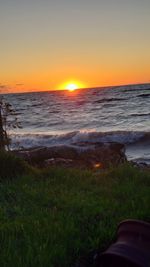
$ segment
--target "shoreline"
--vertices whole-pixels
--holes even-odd
[[[66,147],[67,150],[71,149],[77,150],[78,154],[82,150],[88,150],[93,149],[93,151],[99,147],[114,146],[122,147],[123,151],[123,157],[126,157],[126,160],[134,164],[146,166],[150,166],[150,132],[141,132],[123,131],[101,132],[85,132],[76,131],[63,134],[57,135],[47,134],[33,134],[33,133],[21,135],[16,135],[16,139],[13,139],[11,150],[21,151],[21,150],[25,152],[28,151],[42,149],[52,150],[55,148],[61,149],[61,147]],[[105,162],[109,160],[109,152],[107,150],[105,158]],[[59,155],[58,154],[58,158],[63,158],[63,154]],[[56,158],[52,153],[51,158]],[[116,151],[113,151],[115,155],[116,155]],[[18,142],[18,148],[17,144]]]
[[[135,166],[143,168],[149,168],[150,164],[149,159],[146,163],[143,159],[133,159],[135,158],[129,160],[126,153],[126,148],[124,144],[117,143],[111,142],[103,143],[99,143],[81,142],[70,146],[72,145],[57,145],[49,147],[39,146],[41,147],[33,147],[28,149],[14,150],[13,149],[12,153],[22,158],[30,164],[41,167],[55,166],[59,166],[81,168],[85,167],[89,169],[105,169],[111,166],[117,166],[126,162],[130,163]]]

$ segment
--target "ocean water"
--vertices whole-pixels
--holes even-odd
[[[5,98],[12,104],[16,111],[17,117],[22,125],[22,129],[15,129],[10,131],[12,142],[12,149],[25,147],[26,148],[40,146],[50,146],[62,144],[73,145],[82,142],[117,142],[125,144],[126,148],[126,154],[129,160],[136,160],[140,162],[145,162],[150,163],[150,84],[139,85],[117,86],[113,87],[95,88],[77,90],[73,92],[63,91],[36,92],[32,93],[12,94],[4,95]]]

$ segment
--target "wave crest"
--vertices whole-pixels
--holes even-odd
[[[150,132],[134,131],[120,131],[104,132],[100,132],[92,131],[94,132],[82,131],[74,131],[76,132],[71,132],[64,134],[57,135],[47,134],[16,134],[11,136],[12,140],[12,149],[21,148],[28,148],[42,146],[50,147],[50,146],[66,144],[67,145],[77,145],[77,146],[81,143],[92,143],[105,143],[110,142],[121,143],[125,145],[140,142],[144,143],[145,142],[150,142]]]

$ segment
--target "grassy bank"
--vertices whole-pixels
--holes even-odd
[[[106,248],[114,238],[117,224],[122,220],[129,218],[140,219],[150,221],[150,173],[145,171],[141,171],[128,165],[121,166],[115,169],[108,170],[104,173],[94,173],[89,171],[85,171],[54,168],[41,171],[29,168],[23,164],[20,169],[17,159],[12,167],[10,157],[5,167],[6,159],[1,167],[0,174],[1,181],[0,184],[0,266],[9,267],[64,267],[68,267],[81,255],[83,255],[90,250],[98,247],[102,249]],[[15,166],[17,166],[17,170],[15,172]],[[22,174],[22,167],[24,170]]]

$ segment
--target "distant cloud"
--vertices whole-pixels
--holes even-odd
[[[23,86],[25,84],[21,83],[17,83],[16,86]]]
[[[17,87],[21,87],[25,84],[21,83],[17,83],[13,85],[5,84],[0,83],[0,94],[11,93],[12,91],[16,91],[17,90],[18,92],[19,88]]]
[[[10,86],[6,84],[0,84],[0,93],[8,93],[10,89]]]
[[[9,87],[6,85],[0,84],[0,89],[4,89]]]

